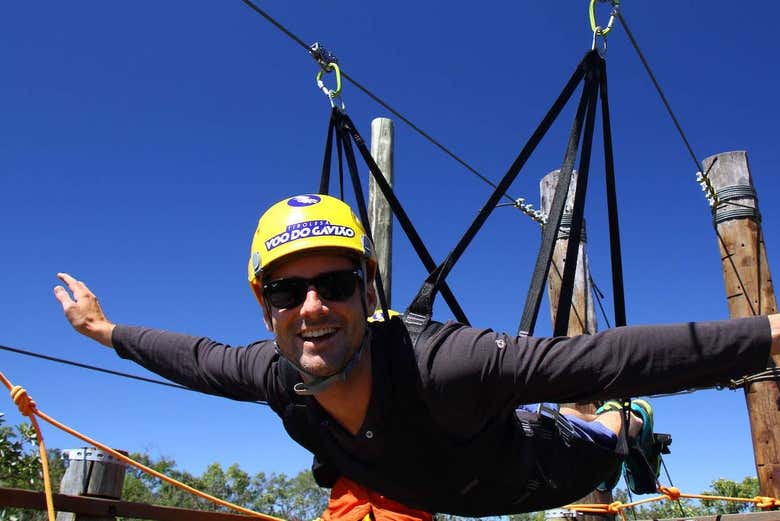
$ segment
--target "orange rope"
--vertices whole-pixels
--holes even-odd
[[[55,521],[51,488],[49,474],[48,462],[43,441],[35,416],[39,417],[54,426],[89,444],[109,454],[128,465],[132,466],[190,493],[224,507],[268,521],[285,521],[284,519],[257,512],[223,500],[198,490],[167,476],[128,457],[123,454],[78,432],[50,417],[36,408],[35,402],[30,398],[25,390],[18,386],[13,386],[7,378],[0,371],[0,380],[11,392],[12,398],[19,408],[22,414],[29,417],[35,429],[38,438],[44,477],[44,485],[48,512],[50,521]]]
[[[628,503],[624,503],[617,501],[610,504],[573,504],[567,505],[561,508],[586,513],[615,514],[620,514],[622,519],[626,520],[624,510],[643,504],[665,500],[670,500],[675,501],[681,498],[707,500],[713,501],[717,500],[754,503],[758,507],[764,510],[780,507],[780,501],[776,498],[761,496],[756,496],[753,498],[743,498],[697,494],[690,494],[682,493],[675,487],[669,487],[659,486],[658,491],[663,495]]]
[[[18,386],[12,386],[0,371],[0,378],[9,390],[11,394],[12,399],[19,409],[22,414],[30,419],[35,431],[43,472],[44,487],[46,499],[47,513],[49,521],[55,521],[56,515],[54,510],[48,460],[42,433],[34,414],[36,410],[36,403],[32,400],[24,389]]]

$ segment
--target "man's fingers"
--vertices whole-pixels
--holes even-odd
[[[54,289],[54,295],[57,299],[62,305],[64,309],[66,306],[74,303],[69,294],[62,286],[58,285]]]
[[[66,284],[68,288],[73,294],[74,300],[78,301],[81,297],[90,293],[89,288],[82,282],[73,277],[67,273],[58,273],[57,276],[61,280]]]

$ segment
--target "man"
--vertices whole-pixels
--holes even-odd
[[[283,421],[288,434],[314,454],[313,472],[319,484],[333,488],[327,519],[359,520],[365,512],[394,519],[429,518],[428,511],[480,516],[546,509],[577,499],[605,480],[611,485],[620,463],[615,451],[622,423],[622,412],[608,404],[598,416],[533,415],[516,410],[520,404],[562,402],[668,392],[714,384],[764,369],[770,353],[780,353],[780,315],[700,324],[620,328],[570,339],[517,337],[453,323],[431,323],[419,337],[412,340],[399,316],[383,322],[366,322],[377,302],[371,281],[377,268],[373,248],[358,220],[346,204],[325,194],[290,197],[271,207],[260,219],[250,253],[249,281],[275,339],[233,349],[211,340],[138,327],[115,325],[105,317],[96,298],[83,283],[66,274],[58,274],[74,296],[59,285],[53,290],[73,328],[165,377],[201,391],[241,400],[266,400]],[[628,436],[646,446],[652,442],[652,414],[646,402],[636,402]]]

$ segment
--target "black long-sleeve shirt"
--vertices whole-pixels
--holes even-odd
[[[535,510],[576,498],[580,491],[561,492],[556,499],[534,501],[524,486],[535,474],[541,445],[523,435],[512,411],[521,403],[560,402],[671,392],[716,384],[766,368],[772,338],[766,316],[730,321],[616,328],[593,335],[565,338],[516,337],[448,322],[413,348],[401,320],[372,324],[372,395],[364,424],[355,437],[343,429],[310,397],[298,397],[291,389],[300,377],[275,351],[272,341],[260,341],[244,347],[230,347],[206,338],[130,326],[116,326],[112,341],[118,354],[176,382],[201,391],[240,400],[264,400],[280,415],[290,436],[314,453],[318,464],[410,506],[434,511],[479,515]]]

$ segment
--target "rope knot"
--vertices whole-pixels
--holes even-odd
[[[660,493],[664,494],[666,496],[671,500],[676,501],[680,499],[681,493],[679,489],[675,487],[670,487],[660,486],[658,489]]]
[[[22,415],[29,417],[33,415],[36,410],[36,404],[34,400],[32,400],[25,389],[20,386],[14,386],[11,390],[11,397],[12,399],[19,409]]]
[[[772,497],[757,496],[753,498],[753,499],[758,507],[762,509],[768,509],[776,507],[780,507],[780,500]]]
[[[615,514],[620,513],[623,508],[624,508],[624,504],[622,502],[618,501],[614,501],[608,505],[606,509],[608,513]]]

